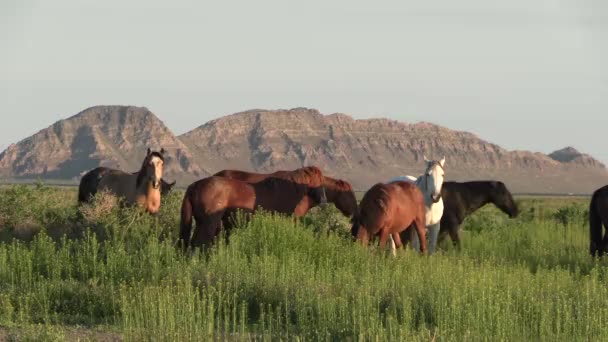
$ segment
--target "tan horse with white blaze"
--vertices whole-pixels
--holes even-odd
[[[139,171],[135,173],[129,173],[118,170],[113,170],[105,175],[99,180],[97,191],[107,191],[115,195],[124,199],[127,205],[138,205],[142,207],[149,213],[154,214],[159,211],[161,203],[161,183],[164,165],[164,148],[159,152],[148,150],[146,156]]]

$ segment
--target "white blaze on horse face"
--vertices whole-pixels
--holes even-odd
[[[155,188],[159,188],[162,177],[163,171],[164,163],[162,159],[156,156],[154,156],[150,159],[150,163],[154,168],[155,176],[155,180],[154,184],[153,184]]]
[[[444,171],[441,162],[445,162],[445,158],[440,162],[435,164],[429,171],[428,175],[430,176],[429,185],[434,190],[432,194],[434,198],[438,198],[441,194],[441,190],[444,179]]]

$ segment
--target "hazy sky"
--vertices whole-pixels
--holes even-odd
[[[277,109],[303,106],[318,109],[323,113],[344,112],[357,118],[388,117],[409,122],[428,121],[461,130],[467,130],[509,149],[524,149],[546,152],[570,145],[608,162],[608,0],[532,0],[358,1],[353,0],[247,1],[55,0],[51,1],[1,0],[0,5],[0,149],[85,108],[101,104],[144,105],[158,115],[177,135],[219,116],[253,108]]]

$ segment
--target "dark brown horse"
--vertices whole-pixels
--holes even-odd
[[[426,235],[425,218],[426,212],[423,194],[415,184],[404,181],[398,181],[387,184],[378,183],[366,192],[359,206],[359,213],[355,218],[351,231],[353,235],[366,246],[375,235],[380,235],[380,248],[385,248],[389,235],[397,236],[402,231],[414,223],[419,237],[421,252],[426,253]]]
[[[312,207],[319,204],[322,198],[321,188],[314,188],[285,179],[272,177],[254,184],[222,177],[213,176],[195,182],[188,187],[184,196],[181,211],[180,238],[183,247],[198,247],[202,245],[210,245],[220,232],[224,215],[227,210],[235,210],[240,209],[251,213],[261,208],[274,213],[291,214],[297,217],[304,215]],[[196,227],[192,238],[190,239],[193,216],[196,222]]]
[[[453,243],[456,248],[460,249],[460,226],[466,218],[480,208],[491,203],[512,218],[518,217],[518,208],[511,193],[503,182],[497,181],[470,181],[468,182],[444,182],[441,191],[441,195],[444,205],[443,213],[441,218],[438,242],[441,242],[449,234]],[[412,239],[413,230],[408,229],[400,234],[400,238],[405,245]]]
[[[118,171],[118,170],[100,166],[87,172],[87,173],[83,175],[80,181],[78,195],[78,203],[86,203],[90,202],[97,192],[98,185],[101,178],[110,173]],[[176,182],[168,183],[163,179],[161,177],[161,196],[167,195],[172,189],[175,186]]]
[[[234,170],[224,170],[214,174],[217,176],[244,181],[249,183],[254,184],[270,177],[285,178],[301,184],[305,184],[312,187],[318,187],[320,182],[326,195],[326,201],[332,203],[347,217],[351,217],[357,212],[357,201],[351,184],[343,180],[331,178],[323,175],[318,167],[311,166],[289,171],[280,170],[270,174],[265,174]],[[302,175],[298,174],[302,171]],[[309,175],[306,177],[302,176]]]
[[[95,192],[105,190],[125,200],[125,204],[130,205],[138,205],[142,207],[149,213],[154,214],[159,211],[161,203],[161,183],[164,165],[164,148],[159,152],[148,150],[139,171],[135,173],[129,173],[118,170],[111,170],[105,173],[98,181]]]
[[[608,228],[608,185],[595,191],[592,196],[589,213],[590,233],[590,254],[593,256],[602,256],[608,250],[608,234],[603,234],[603,227]]]

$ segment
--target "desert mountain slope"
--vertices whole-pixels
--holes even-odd
[[[148,109],[128,106],[98,106],[87,109],[72,117],[61,121],[11,146],[0,154],[0,176],[14,178],[78,179],[83,172],[100,165],[134,171],[138,169],[147,147],[155,149],[163,147],[167,150],[166,177],[170,180],[177,179],[179,185],[184,186],[194,180],[227,168],[264,172],[282,169],[292,169],[307,165],[318,165],[329,175],[350,181],[357,189],[364,190],[374,183],[388,180],[395,176],[406,174],[418,175],[424,171],[423,155],[436,159],[446,156],[446,178],[452,180],[496,179],[504,181],[514,191],[520,193],[589,193],[608,182],[608,172],[602,163],[571,148],[566,148],[547,155],[525,151],[509,151],[469,133],[452,130],[426,122],[412,124],[386,119],[356,120],[345,114],[324,115],[313,109],[297,108],[286,110],[251,110],[219,118],[177,137]]]
[[[280,169],[290,169],[305,165],[320,165],[329,174],[347,179],[360,189],[364,189],[376,182],[385,181],[397,175],[406,174],[417,175],[424,171],[423,155],[432,158],[447,157],[446,173],[448,179],[459,180],[484,179],[499,179],[505,181],[514,191],[551,193],[562,192],[587,193],[608,181],[608,173],[601,163],[585,155],[564,162],[543,154],[524,151],[508,151],[495,144],[487,142],[470,133],[451,130],[440,126],[424,122],[411,124],[385,119],[356,120],[345,114],[323,115],[314,109],[296,108],[289,110],[252,110],[231,115],[211,121],[179,137],[193,151],[196,160],[212,172],[225,168],[233,168],[264,172]]]
[[[67,119],[58,122],[19,142],[8,147],[0,156],[0,175],[7,177],[64,179],[79,178],[82,173],[100,165],[107,166],[133,172],[139,169],[147,148],[158,150],[162,147],[167,151],[165,171],[168,178],[188,176],[193,179],[206,174],[199,166],[192,162],[192,156],[187,147],[177,139],[169,129],[152,113],[146,108],[127,106],[95,106],[87,109]]]

